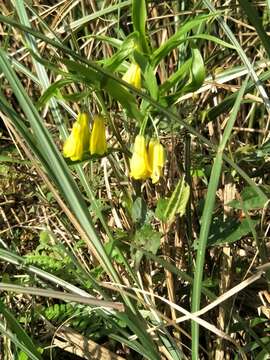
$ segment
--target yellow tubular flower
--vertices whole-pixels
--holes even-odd
[[[135,139],[133,150],[133,154],[131,159],[130,162],[130,175],[135,179],[141,179],[143,180],[150,176],[149,166],[148,161],[146,146],[146,142],[144,136],[142,135],[137,135]]]
[[[83,154],[88,148],[90,132],[89,131],[89,121],[87,113],[78,113],[77,119],[73,125],[71,133],[64,143],[63,148],[63,153],[64,157],[69,157],[72,161],[81,160],[83,156]]]
[[[150,176],[153,184],[157,183],[162,175],[163,169],[165,162],[165,151],[163,147],[157,139],[151,139],[148,146],[148,155],[150,172],[151,172]]]
[[[136,63],[132,63],[127,71],[122,78],[125,81],[130,84],[139,89],[141,89],[141,70],[138,64]]]
[[[95,115],[93,118],[93,126],[92,131],[90,137],[90,151],[91,155],[95,154],[102,155],[107,152],[106,134],[105,123],[103,116],[99,115]]]

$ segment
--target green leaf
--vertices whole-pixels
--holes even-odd
[[[270,342],[266,344],[267,349],[265,350],[266,349],[261,350],[259,354],[256,356],[255,360],[269,360],[270,348]]]
[[[156,254],[158,249],[160,245],[161,233],[158,232],[154,230],[150,224],[146,224],[141,227],[141,228],[137,230],[134,236],[134,241],[136,245],[141,247],[145,250],[153,254]]]
[[[6,330],[6,326],[4,323],[0,322],[0,333],[1,333],[9,339],[16,347],[20,349],[28,355],[29,359],[36,360],[41,360],[40,353],[39,356],[36,356],[36,354],[32,352],[18,339],[16,335],[11,332],[7,329]]]
[[[259,223],[258,219],[249,220],[245,219],[241,222],[233,218],[228,218],[225,222],[222,218],[218,218],[213,221],[210,229],[210,233],[208,239],[208,246],[220,246],[226,244],[230,244],[235,242],[239,240],[243,237],[247,235],[251,232],[249,221],[251,221],[253,226],[255,226]]]
[[[163,93],[167,92],[170,88],[177,84],[180,81],[184,81],[184,80],[188,75],[190,71],[190,69],[192,65],[192,58],[190,58],[176,71],[160,86],[160,91]]]
[[[149,53],[149,48],[148,43],[146,37],[145,29],[147,16],[145,0],[133,0],[132,3],[132,18],[133,26],[134,30],[138,32],[139,34],[141,48],[145,53]]]
[[[91,84],[95,87],[97,88],[101,86],[101,82],[105,82],[106,80],[105,76],[102,74],[91,68],[74,61],[67,59],[62,59],[63,65],[64,63],[71,74],[76,74],[79,80],[80,79],[86,81]]]
[[[160,246],[160,241],[162,234],[154,230],[150,224],[146,224],[137,230],[134,236],[133,240],[136,246],[155,255],[157,252]],[[139,250],[138,249],[135,253],[135,259],[136,267],[138,267],[141,260],[144,254]]]
[[[18,360],[28,360],[29,358],[27,354],[25,352],[21,351],[20,351],[18,355]]]
[[[155,212],[155,216],[161,221],[166,222],[165,211],[168,205],[169,201],[169,199],[160,198],[157,203],[157,206]]]
[[[136,223],[142,224],[144,223],[146,218],[147,210],[146,204],[143,198],[139,197],[137,197],[133,203],[132,205],[131,214],[132,220]]]
[[[157,50],[156,49],[152,55],[152,64],[154,68],[165,56],[166,56],[174,49],[179,46],[182,42],[186,41],[187,36],[185,36],[190,30],[204,22],[213,17],[213,13],[212,15],[208,15],[198,16],[196,18],[189,21],[183,25],[179,27],[179,29],[174,35],[170,37],[166,43],[162,46],[160,46]]]
[[[104,63],[104,68],[109,71],[113,72],[117,70],[117,69],[123,62],[123,61],[133,53],[139,40],[139,34],[138,32],[134,32],[128,36],[123,42],[120,48],[111,58],[107,59]]]
[[[250,342],[243,348],[245,351],[247,353],[256,349],[261,345],[257,342],[259,341],[253,341],[255,342]],[[260,342],[262,342],[265,346],[269,347],[270,345],[270,341],[269,336],[265,336],[260,338]]]
[[[149,58],[145,56],[140,52],[136,50],[134,52],[134,58],[135,60],[139,65],[142,71],[146,87],[148,90],[152,98],[156,100],[158,99],[158,94],[159,90],[155,74],[154,69],[151,64]]]
[[[258,149],[257,154],[258,157],[263,156],[265,156],[270,155],[270,139],[267,141]]]
[[[175,215],[178,214],[182,217],[185,213],[186,206],[189,198],[190,193],[190,189],[189,185],[185,183],[184,178],[183,178],[178,181],[178,182],[174,191],[170,198],[166,204],[166,199],[162,201],[159,201],[158,205],[158,209],[156,215],[161,217],[162,221],[171,223],[174,219]],[[164,208],[164,213],[162,216],[161,213]]]
[[[173,103],[182,95],[189,92],[193,92],[199,89],[202,85],[206,76],[204,62],[199,50],[196,47],[192,46],[192,57],[185,62],[170,78],[161,85],[160,89],[163,93],[169,90],[172,86],[177,85],[177,91],[172,95],[167,96],[166,99],[170,102],[168,103]]]
[[[231,49],[235,49],[237,48],[233,45],[218,38],[214,36],[208,34],[198,33],[200,34],[195,34],[197,35],[187,37],[188,40],[197,39],[202,39],[206,40],[211,41],[220,45],[224,47],[226,47]]]
[[[120,264],[124,264],[123,258],[123,254],[120,251],[118,246],[118,242],[114,240],[112,241],[110,241],[105,244],[104,247],[107,253],[110,258],[115,260],[116,261]]]
[[[59,98],[64,100],[67,102],[79,102],[87,98],[91,95],[91,91],[90,90],[86,90],[84,91],[75,92],[71,94],[70,94],[62,92],[61,94],[59,91]]]
[[[199,89],[203,83],[205,78],[205,71],[204,62],[200,52],[197,47],[192,47],[192,64],[190,70],[190,76],[188,84],[181,90],[181,93],[193,92]]]
[[[30,164],[32,163],[28,160],[24,160],[13,158],[9,156],[5,155],[0,155],[0,162],[6,162],[18,164]],[[0,174],[4,172],[3,171],[5,172],[5,169],[9,169],[10,168],[5,165],[1,165],[0,170]]]
[[[42,230],[39,235],[40,243],[47,244],[50,242],[50,235],[49,231],[45,230]]]
[[[169,355],[170,353],[170,359],[173,360],[186,360],[187,358],[184,354],[182,350],[174,337],[170,335],[169,331],[166,329],[165,329],[161,332],[160,333],[160,338],[166,349],[168,353]]]
[[[247,326],[250,328],[256,327],[256,326],[260,324],[265,324],[263,323],[267,322],[267,319],[262,317],[254,317],[249,320],[240,322],[236,322],[230,325],[230,333],[240,332],[241,331],[245,330],[246,325]]]
[[[228,205],[236,209],[241,209],[245,211],[256,209],[260,209],[264,207],[265,203],[265,199],[264,197],[259,195],[252,187],[245,187],[241,193],[241,200],[232,200],[232,201],[228,203]],[[268,186],[264,186],[263,189],[265,193],[269,196],[270,194],[270,187]]]
[[[202,281],[202,286],[204,286],[206,288],[214,288],[218,286],[219,284],[219,283],[218,279],[216,279],[211,276],[207,278]]]
[[[139,122],[141,122],[143,118],[142,115],[138,109],[135,97],[121,85],[115,80],[111,79],[108,79],[106,83],[105,85],[104,83],[104,90],[109,92],[108,93],[112,96],[111,97],[120,102],[123,107],[127,112],[130,117],[134,118]]]

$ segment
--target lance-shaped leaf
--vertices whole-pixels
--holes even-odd
[[[169,199],[161,199],[158,201],[157,208],[155,214],[160,220],[164,222],[171,223],[174,219],[176,214],[182,216],[185,214],[186,208],[190,193],[190,188],[189,186],[182,177],[178,182],[174,191]]]

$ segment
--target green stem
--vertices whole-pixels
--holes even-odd
[[[148,118],[148,112],[146,112],[146,114],[143,120],[140,130],[139,134],[142,135],[144,135],[147,124]]]

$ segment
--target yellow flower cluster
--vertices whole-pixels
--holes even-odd
[[[165,163],[165,151],[163,147],[157,139],[151,139],[147,148],[145,137],[142,135],[137,135],[135,139],[133,150],[133,154],[130,163],[130,175],[135,179],[140,180],[138,179],[144,180],[150,177],[153,184],[157,183],[162,175],[163,168]]]
[[[80,113],[77,118],[73,125],[71,133],[64,143],[63,150],[63,155],[69,158],[73,161],[81,160],[85,152],[90,151],[91,155],[95,154],[102,155],[107,151],[106,135],[105,128],[105,123],[104,119],[101,115],[97,115],[93,117],[93,127],[90,135],[89,124],[89,118],[87,113]]]
[[[102,155],[107,152],[107,148],[105,122],[103,116],[99,115],[95,115],[93,118],[93,122],[92,131],[89,130],[89,118],[87,113],[83,112],[78,115],[70,134],[63,144],[63,155],[73,161],[81,160],[86,152],[90,151],[91,155],[97,154]],[[151,177],[153,184],[157,183],[162,175],[163,169],[165,162],[165,151],[163,147],[157,139],[151,139],[147,145],[145,137],[142,135],[137,135],[134,142],[133,153],[130,163],[130,176],[138,180],[144,180]],[[138,64],[132,63],[130,67],[123,77],[125,81],[137,88],[141,89],[141,70]]]

